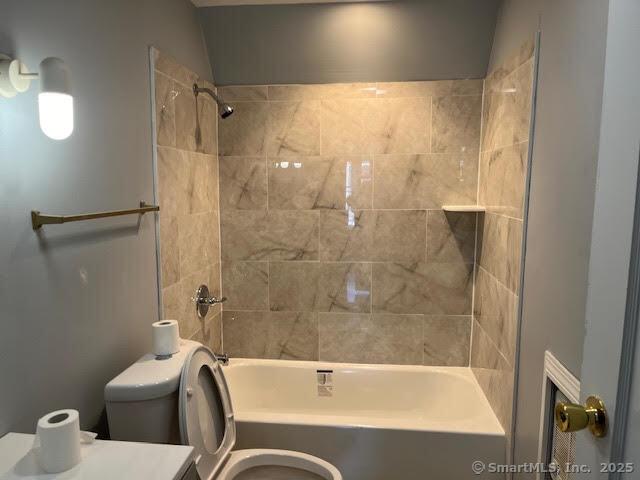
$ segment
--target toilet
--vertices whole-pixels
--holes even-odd
[[[145,355],[106,385],[105,396],[110,434],[113,440],[161,443],[179,443],[195,447],[194,459],[199,477],[203,480],[260,480],[273,478],[280,480],[343,480],[340,472],[331,464],[317,457],[294,451],[270,449],[233,450],[236,439],[236,428],[230,395],[221,366],[209,349],[194,341],[180,340],[180,351],[168,358],[159,358],[152,354]]]

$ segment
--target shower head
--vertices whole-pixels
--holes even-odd
[[[224,102],[224,100],[215,93],[215,92],[208,88],[204,87],[200,87],[194,82],[193,89],[194,93],[196,96],[200,93],[206,93],[211,96],[219,107],[219,111],[221,118],[226,119],[234,113],[234,108],[230,105]]]

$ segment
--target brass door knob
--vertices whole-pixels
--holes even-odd
[[[571,403],[558,402],[555,407],[555,421],[559,429],[563,432],[573,432],[588,428],[595,437],[604,437],[607,432],[607,415],[605,406],[602,400],[594,396],[587,397],[585,406]]]

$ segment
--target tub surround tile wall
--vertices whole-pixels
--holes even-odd
[[[442,213],[443,203],[476,203],[483,82],[479,80],[312,85],[236,86],[220,88],[221,95],[237,109],[233,116],[219,124],[221,234],[223,294],[229,299],[224,308],[223,327],[226,353],[237,356],[356,362],[443,365],[469,365],[476,215]]]
[[[479,203],[486,206],[486,213],[479,216],[471,366],[484,392],[506,432],[510,431],[512,408],[517,322],[517,310],[520,285],[524,195],[526,182],[533,81],[534,42],[525,43],[515,55],[487,76],[484,89],[483,125],[479,173]]]
[[[207,283],[212,294],[219,296],[221,292],[218,182],[217,131],[217,112],[214,102],[201,94],[196,100],[191,87],[197,81],[202,84],[197,75],[162,53],[154,51],[155,68],[156,156],[157,189],[161,208],[160,221],[161,294],[163,317],[179,320],[181,337],[197,340],[218,351],[221,347],[222,316],[219,307],[212,309],[204,320],[198,319],[191,299],[199,285]]]

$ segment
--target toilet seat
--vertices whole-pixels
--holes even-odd
[[[181,443],[194,447],[196,468],[201,480],[232,480],[239,474],[251,468],[277,466],[301,470],[317,475],[326,480],[342,480],[342,476],[334,466],[323,460],[304,453],[284,450],[262,449],[249,449],[232,452],[236,439],[236,429],[230,395],[222,370],[213,353],[207,347],[201,346],[190,352],[186,358],[181,375],[179,393],[179,420]]]
[[[239,474],[251,468],[263,466],[276,466],[293,468],[315,474],[326,480],[342,480],[342,476],[334,466],[325,461],[313,456],[299,452],[285,450],[265,449],[247,449],[232,452],[230,457],[219,474],[216,480],[232,480]]]

